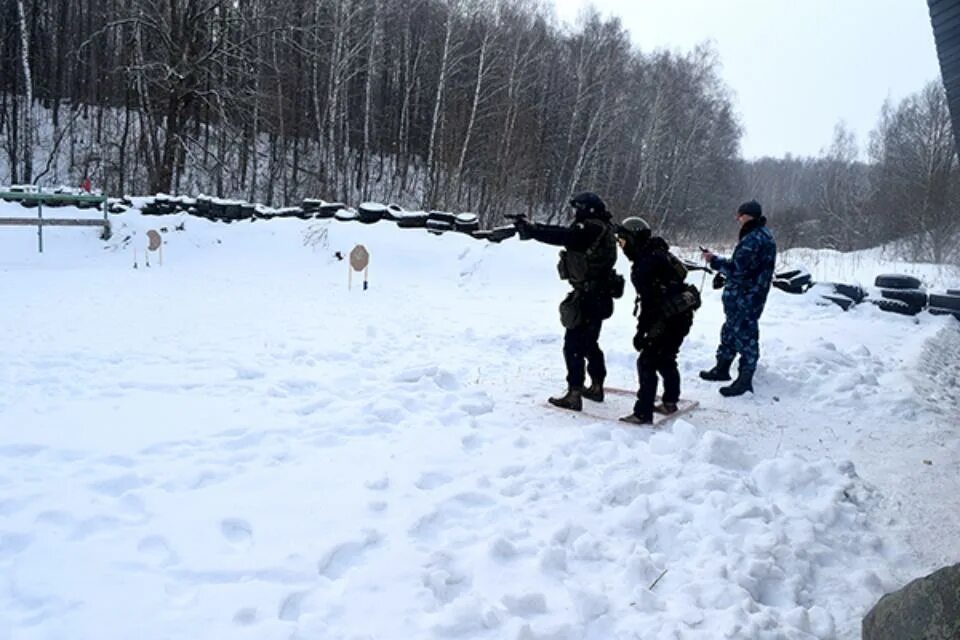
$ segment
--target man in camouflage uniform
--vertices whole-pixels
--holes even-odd
[[[761,205],[754,200],[741,204],[735,217],[740,225],[739,242],[730,259],[717,256],[707,249],[701,254],[709,266],[726,277],[722,298],[726,321],[721,330],[721,341],[716,354],[717,363],[711,370],[699,372],[702,379],[712,381],[730,381],[730,367],[736,355],[740,355],[738,378],[731,384],[721,388],[719,392],[725,396],[738,396],[753,390],[752,381],[759,357],[759,322],[771,284],[776,260],[776,244],[763,216]]]
[[[612,315],[614,294],[610,283],[617,277],[613,268],[617,257],[616,238],[610,214],[601,198],[593,193],[586,192],[575,195],[570,201],[574,211],[574,220],[567,226],[532,223],[521,217],[515,223],[522,240],[533,239],[544,243],[563,247],[558,266],[560,277],[570,283],[572,290],[560,306],[561,321],[566,330],[564,338],[563,353],[567,370],[567,391],[562,395],[549,398],[550,403],[561,408],[577,411],[582,411],[582,398],[602,402],[604,398],[603,383],[607,373],[603,354],[598,343],[603,321]],[[584,387],[586,373],[591,377],[591,386]],[[622,277],[620,283],[622,295]]]

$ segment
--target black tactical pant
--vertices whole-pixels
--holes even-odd
[[[680,377],[677,364],[677,357],[683,341],[690,330],[693,318],[691,311],[672,318],[667,322],[665,330],[659,335],[651,339],[648,344],[639,355],[637,361],[639,388],[633,414],[643,419],[651,419],[658,386],[658,373],[663,380],[663,389],[662,401],[666,403],[676,403],[680,396]]]
[[[581,324],[565,331],[563,350],[567,371],[567,383],[570,388],[579,388],[584,386],[585,378],[585,360],[586,362],[586,373],[589,373],[592,382],[602,383],[607,373],[603,354],[598,343],[602,327],[603,319],[599,318],[590,318]]]

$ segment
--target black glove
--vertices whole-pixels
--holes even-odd
[[[717,273],[714,277],[712,283],[713,289],[722,289],[725,285],[726,279],[722,273]]]

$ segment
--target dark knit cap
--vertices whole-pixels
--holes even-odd
[[[738,214],[745,214],[756,218],[762,216],[762,206],[755,200],[751,200],[740,205],[737,211]]]

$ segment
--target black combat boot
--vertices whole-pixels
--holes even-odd
[[[575,411],[582,411],[582,389],[570,387],[564,395],[559,397],[550,397],[548,400],[551,404],[558,407]]]
[[[604,402],[604,392],[603,381],[593,381],[589,387],[584,388],[581,394],[583,398],[596,402]]]
[[[724,397],[733,397],[742,395],[748,391],[753,392],[752,382],[753,372],[748,372],[740,371],[736,380],[730,385],[721,387],[719,391]]]
[[[664,403],[654,405],[653,412],[665,415],[670,415],[678,411],[678,407],[677,403],[662,402]]]
[[[731,379],[730,372],[731,360],[723,360],[718,358],[716,364],[712,369],[705,371],[701,371],[699,375],[702,379],[710,381],[727,381]]]
[[[638,416],[632,413],[630,414],[619,418],[619,421],[631,424],[640,425],[653,425],[653,421],[652,416]]]

